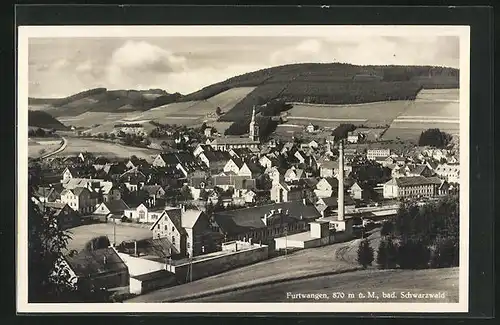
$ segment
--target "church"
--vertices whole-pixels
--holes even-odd
[[[214,150],[227,151],[234,149],[241,148],[258,149],[260,144],[259,135],[259,127],[256,122],[255,115],[255,105],[252,111],[252,117],[249,128],[249,137],[243,137],[229,136],[225,137],[217,138],[207,143],[210,144]]]

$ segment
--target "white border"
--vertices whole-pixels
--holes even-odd
[[[28,139],[27,135],[28,89],[28,38],[96,37],[165,37],[250,36],[271,36],[288,37],[313,36],[317,37],[334,35],[339,39],[352,39],[353,33],[362,36],[402,36],[407,37],[430,36],[460,36],[460,172],[461,184],[469,184],[469,97],[470,75],[470,26],[330,26],[83,26],[22,26],[18,28],[18,108],[17,112],[18,130],[17,138],[18,142],[18,176],[17,203],[18,207],[17,230],[17,311],[24,313],[104,312],[108,313],[155,312],[187,313],[206,312],[232,313],[255,312],[271,313],[284,312],[318,313],[333,312],[388,312],[392,313],[405,312],[468,312],[469,276],[469,186],[460,186],[460,259],[459,282],[459,303],[140,303],[126,304],[120,303],[98,304],[38,304],[28,303],[27,294],[27,229],[26,225],[27,197],[27,157]]]

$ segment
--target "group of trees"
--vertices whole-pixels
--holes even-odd
[[[458,195],[452,195],[437,202],[419,206],[414,203],[403,203],[395,217],[384,224],[381,231],[382,239],[378,251],[377,263],[384,268],[391,268],[397,265],[401,268],[450,267],[459,265],[459,204]]]
[[[438,148],[443,148],[447,147],[450,143],[453,137],[449,133],[444,132],[437,128],[431,128],[433,129],[428,129],[422,132],[419,138],[418,143],[419,146],[430,146]]]
[[[431,203],[421,207],[413,203],[404,203],[400,208],[397,215],[389,221],[384,223],[381,232],[382,237],[377,250],[376,264],[379,268],[388,269],[394,268],[413,269],[448,267],[454,267],[459,265],[459,209],[458,196],[454,195],[445,198],[435,203]],[[374,260],[374,250],[370,245],[368,239],[364,239],[358,249],[358,262],[364,267],[371,265]]]

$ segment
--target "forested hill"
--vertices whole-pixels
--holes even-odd
[[[170,94],[165,91],[160,89],[138,90],[109,90],[105,88],[96,88],[85,91],[63,98],[50,99],[38,98],[29,98],[28,103],[31,108],[38,105],[46,107],[41,108],[55,117],[60,116],[75,116],[89,111],[96,112],[113,112],[144,111],[156,107],[174,102],[179,99],[182,95],[178,93]]]
[[[48,129],[62,130],[66,130],[69,128],[46,112],[40,111],[34,111],[28,110],[28,125],[31,127],[36,127]]]
[[[211,85],[193,93],[181,97],[177,101],[203,100],[229,89],[239,87],[257,87],[247,96],[222,117],[222,121],[235,121],[250,114],[252,106],[268,102],[272,99],[279,99],[290,102],[302,102],[324,104],[345,104],[360,103],[390,100],[409,100],[414,99],[417,93],[423,88],[429,89],[444,88],[459,88],[459,70],[451,68],[427,66],[359,66],[348,64],[335,63],[327,64],[305,63],[279,66],[248,73],[234,77],[219,83]]]

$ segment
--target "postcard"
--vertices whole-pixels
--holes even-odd
[[[84,312],[246,313],[423,312],[464,312],[468,311],[469,165],[469,26],[303,26],[19,26],[18,31],[18,123],[17,312],[55,313]]]

